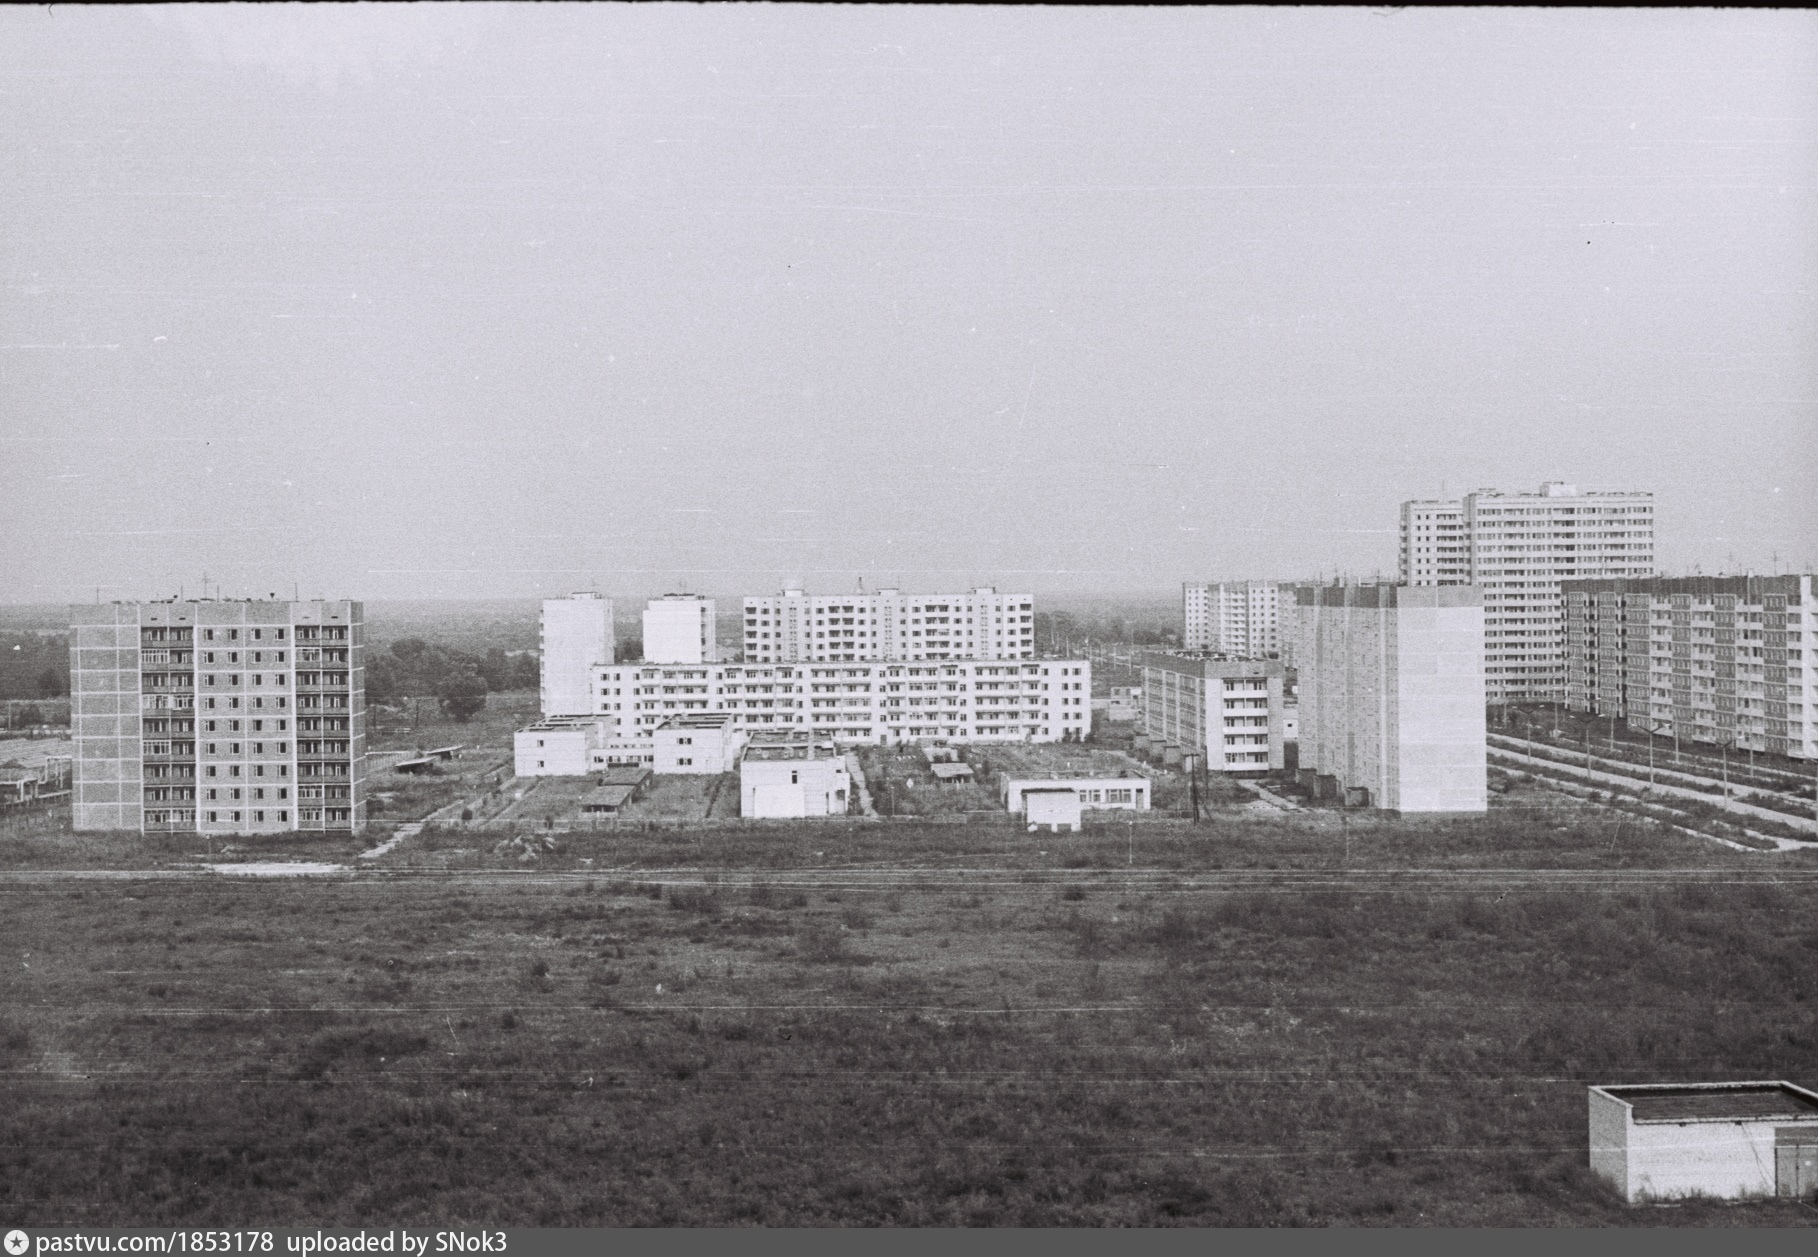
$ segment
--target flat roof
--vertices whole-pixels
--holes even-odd
[[[731,724],[735,718],[731,713],[696,712],[694,713],[682,713],[669,717],[659,726],[659,730],[672,727],[683,728],[718,728]]]
[[[1611,1086],[1596,1089],[1630,1106],[1634,1121],[1667,1122],[1702,1120],[1752,1120],[1795,1119],[1818,1120],[1818,1096],[1784,1082],[1711,1083],[1707,1084]]]

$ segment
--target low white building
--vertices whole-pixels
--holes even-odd
[[[1082,808],[1129,810],[1148,810],[1151,806],[1152,782],[1144,776],[1116,778],[1006,779],[1003,786],[1005,808],[1013,814],[1025,814],[1030,796],[1042,792],[1069,791],[1076,796]]]
[[[1082,804],[1078,792],[1069,788],[1035,786],[1024,792],[1022,814],[1030,831],[1046,828],[1052,832],[1075,832],[1082,827]]]
[[[846,815],[850,790],[850,780],[845,758],[833,743],[806,735],[773,733],[754,735],[740,760],[740,815],[749,818],[797,818]]]
[[[595,755],[603,741],[603,725],[598,720],[589,718],[559,717],[540,721],[517,731],[514,736],[514,774],[520,777],[543,776],[583,776],[595,767]]]
[[[657,774],[686,774],[709,775],[730,772],[736,766],[738,755],[749,735],[735,726],[731,715],[719,713],[696,713],[675,716],[657,728],[652,739],[652,769]]]
[[[1695,1196],[1737,1200],[1778,1196],[1809,1199],[1818,1188],[1818,1094],[1782,1081],[1728,1083],[1606,1086],[1589,1088],[1589,1162],[1591,1170],[1610,1184],[1630,1203],[1665,1201]]]

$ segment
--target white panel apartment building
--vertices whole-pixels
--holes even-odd
[[[1087,660],[1037,660],[859,661],[822,664],[618,664],[594,668],[595,716],[610,723],[605,737],[621,742],[649,738],[666,719],[689,712],[732,712],[738,728],[751,731],[798,731],[847,743],[925,741],[1057,741],[1082,739],[1091,729],[1091,670]]]
[[[1261,580],[1207,583],[1183,583],[1183,648],[1254,658],[1283,658],[1292,645],[1289,629],[1292,623],[1295,603],[1292,586]]]
[[[544,600],[540,620],[540,674],[541,708],[544,717],[586,714],[592,712],[592,668],[615,661],[613,603],[595,592],[577,592],[564,599]]]
[[[716,662],[718,655],[714,600],[686,594],[669,594],[649,602],[642,618],[643,654],[646,660],[657,663],[696,664]]]
[[[1633,728],[1701,743],[1818,759],[1818,670],[1804,654],[1818,636],[1818,614],[1812,574],[1776,576],[1696,577],[1564,582],[1568,707],[1626,720]]]
[[[1485,730],[1482,592],[1473,586],[1301,586],[1298,595],[1299,737],[1301,771],[1335,779],[1339,787],[1368,791],[1368,806],[1402,812],[1484,812],[1487,808],[1487,752]]]
[[[1203,755],[1208,769],[1235,774],[1258,774],[1284,768],[1283,689],[1285,666],[1276,660],[1235,659],[1219,655],[1155,652],[1144,652],[1139,656],[1143,677],[1139,727],[1146,735],[1173,743],[1189,753]]]
[[[1401,507],[1401,581],[1408,586],[1474,584],[1483,588],[1486,696],[1489,702],[1566,700],[1566,675],[1561,580],[1647,577],[1653,574],[1653,498],[1649,492],[1580,493],[1574,485],[1549,481],[1532,494],[1479,490],[1456,502],[1407,502]]]
[[[779,595],[744,599],[744,659],[769,663],[949,660],[1032,659],[1035,655],[1032,595],[997,593],[994,587],[981,587],[964,594],[905,594],[889,587],[870,594],[810,595],[799,589],[786,589]]]

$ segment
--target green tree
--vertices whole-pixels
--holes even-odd
[[[465,670],[442,678],[435,691],[442,710],[458,722],[465,723],[485,707],[487,692],[486,681],[475,670]]]
[[[65,678],[53,667],[45,667],[38,677],[39,698],[53,698],[60,697],[65,691]]]

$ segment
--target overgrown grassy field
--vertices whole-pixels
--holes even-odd
[[[0,1216],[28,1224],[996,1224],[1063,1225],[1478,1224],[1809,1225],[1818,1215],[1798,1204],[1628,1209],[1590,1179],[1585,1167],[1585,1085],[1610,1081],[1818,1077],[1818,907],[1804,855],[1762,858],[1561,811],[1472,822],[1357,826],[1344,873],[1340,831],[1264,819],[1209,828],[1138,826],[1133,833],[1029,841],[971,826],[809,826],[705,838],[628,835],[615,850],[620,864],[692,864],[695,873],[372,875],[320,882],[65,882],[0,888]]]

